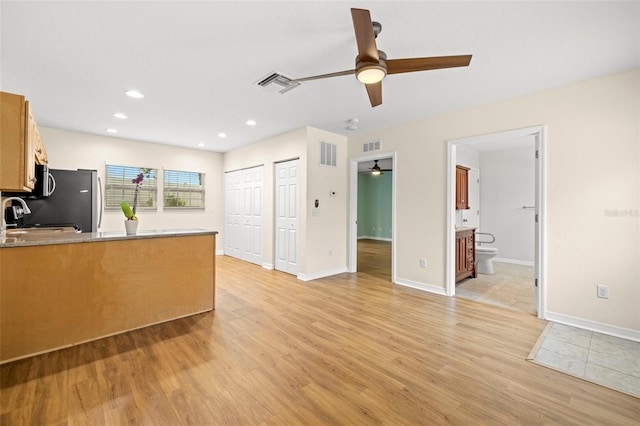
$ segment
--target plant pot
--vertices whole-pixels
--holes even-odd
[[[129,235],[135,235],[137,232],[137,230],[139,222],[138,220],[124,220],[125,224],[126,234]]]

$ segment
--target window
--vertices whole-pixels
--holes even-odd
[[[164,208],[183,208],[204,209],[204,173],[166,170],[164,172]]]
[[[105,209],[120,209],[120,205],[122,201],[126,201],[133,207],[136,184],[132,182],[140,173],[143,173],[143,178],[138,196],[138,209],[143,210],[156,210],[157,188],[156,177],[157,173],[157,169],[112,165],[106,165],[105,201]]]

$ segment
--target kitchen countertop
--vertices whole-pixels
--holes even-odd
[[[8,230],[5,241],[0,241],[0,248],[5,248],[63,244],[84,243],[123,240],[157,238],[217,234],[217,231],[207,230],[198,228],[176,229],[144,230],[140,230],[134,235],[127,235],[124,231],[112,232],[77,233],[73,232],[37,231],[34,232],[26,229],[26,233],[16,233],[23,228],[15,230]]]

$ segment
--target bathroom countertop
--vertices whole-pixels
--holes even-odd
[[[140,230],[134,235],[127,235],[124,231],[118,232],[100,232],[86,233],[43,231],[31,231],[27,230],[22,233],[15,231],[21,231],[21,229],[13,230],[8,230],[4,241],[0,241],[0,248],[4,248],[47,245],[81,243],[122,240],[187,236],[217,234],[217,231],[208,230],[196,228],[188,228],[186,229]]]

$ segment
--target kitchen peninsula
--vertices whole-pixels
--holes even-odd
[[[0,363],[11,361],[190,315],[213,310],[215,301],[215,240],[217,232],[195,229],[140,231],[135,235],[127,235],[123,232],[74,233],[61,229],[37,230],[18,230],[7,232],[6,238],[0,244]]]

